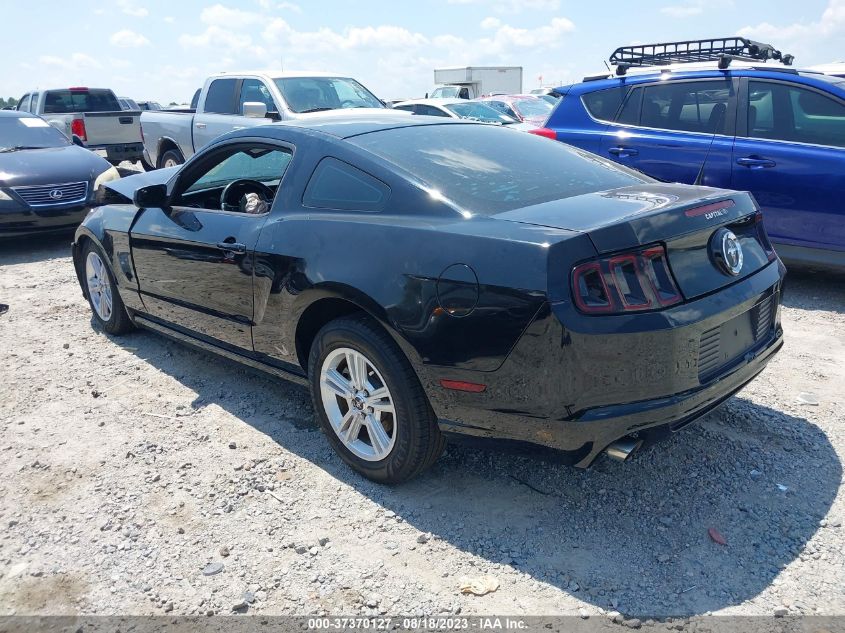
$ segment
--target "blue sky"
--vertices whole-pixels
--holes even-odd
[[[523,65],[526,90],[537,86],[541,75],[546,83],[567,83],[604,67],[602,62],[617,45],[740,34],[768,42],[796,55],[799,66],[845,59],[845,0],[642,0],[622,3],[563,0],[430,0],[423,2],[368,0],[248,0],[213,2],[182,0],[74,0],[69,4],[6,2],[0,9],[3,24],[0,46],[0,95],[19,97],[29,89],[76,85],[111,87],[121,95],[163,101],[186,101],[209,73],[225,70],[276,68],[332,71],[356,77],[384,99],[419,97],[432,87],[434,67],[462,65]]]

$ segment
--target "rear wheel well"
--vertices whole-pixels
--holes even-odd
[[[157,158],[157,163],[160,168],[162,156],[168,151],[175,150],[182,157],[184,162],[184,157],[178,145],[173,141],[169,139],[164,139],[160,141]]]
[[[73,264],[77,274],[77,277],[82,288],[83,295],[87,300],[88,294],[87,285],[83,282],[84,276],[84,259],[83,254],[88,242],[93,240],[86,235],[81,235],[76,242],[76,248],[75,252],[78,256],[74,258]]]
[[[318,332],[327,324],[336,319],[354,314],[361,314],[366,315],[368,314],[357,305],[348,300],[336,298],[325,298],[317,301],[310,305],[301,315],[296,328],[295,341],[297,357],[300,365],[304,370],[308,371],[308,360],[312,344]]]

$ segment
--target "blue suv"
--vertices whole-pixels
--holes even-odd
[[[731,60],[749,58],[723,54],[711,65],[692,64],[649,68],[626,73],[625,69],[650,63],[619,63],[616,77],[595,79],[557,89],[562,98],[543,128],[535,132],[587,150],[662,180],[750,191],[763,210],[767,230],[781,257],[789,262],[845,268],[845,79],[783,66],[735,64]]]

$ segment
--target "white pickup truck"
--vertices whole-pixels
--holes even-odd
[[[70,88],[33,91],[21,97],[16,109],[38,115],[65,134],[75,143],[103,155],[108,161],[115,165],[123,161],[136,161],[142,159],[143,153],[140,125],[140,111],[124,111],[112,90],[81,87]]]
[[[145,161],[156,168],[171,167],[182,163],[215,138],[233,130],[280,121],[310,118],[314,113],[352,108],[376,108],[382,112],[386,105],[354,79],[328,73],[306,72],[244,72],[240,73],[220,73],[207,78],[193,109],[142,112],[141,120]]]

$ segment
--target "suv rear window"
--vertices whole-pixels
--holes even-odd
[[[599,157],[531,134],[514,132],[501,127],[475,124],[444,123],[391,129],[356,136],[347,140],[395,164],[427,189],[433,197],[448,200],[460,209],[482,215],[490,215],[546,202],[609,189],[640,184],[652,180]]]
[[[53,114],[91,112],[112,112],[121,110],[120,104],[112,91],[105,89],[86,89],[78,90],[69,89],[65,90],[51,90],[46,92],[45,97],[44,113]]]

